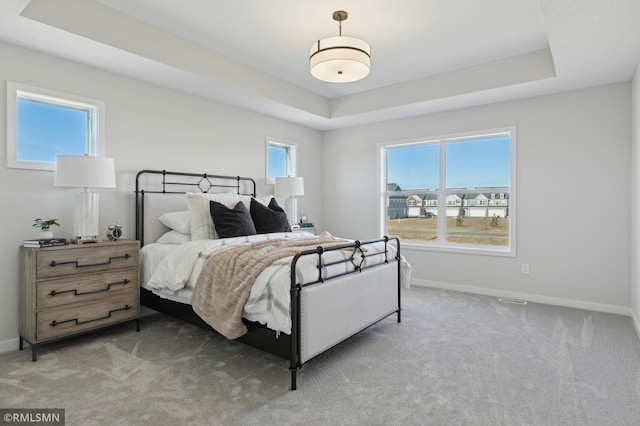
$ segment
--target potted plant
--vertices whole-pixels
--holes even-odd
[[[53,238],[53,232],[51,229],[52,226],[61,226],[57,223],[57,219],[48,219],[36,218],[32,226],[35,228],[40,228],[40,233],[39,237],[42,239],[48,239]]]

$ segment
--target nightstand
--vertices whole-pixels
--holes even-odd
[[[312,233],[316,235],[317,235],[317,228],[315,227],[300,227],[298,228],[292,228],[292,231],[295,232],[302,232],[304,231]]]
[[[20,351],[25,340],[32,345],[32,362],[37,360],[37,347],[42,344],[127,321],[136,320],[136,328],[139,332],[139,241],[122,240],[113,242],[79,245],[74,244],[47,248],[32,248],[20,247],[19,257],[20,261],[19,318]]]

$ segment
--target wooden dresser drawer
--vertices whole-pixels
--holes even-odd
[[[21,246],[19,250],[20,269],[19,316],[19,348],[23,349],[24,340],[32,346],[32,361],[37,361],[37,347],[66,337],[88,332],[119,323],[132,320],[136,320],[136,330],[139,331],[140,296],[139,287],[139,242],[135,240],[120,240],[87,244],[32,248]]]
[[[133,293],[126,295],[112,298],[100,302],[54,308],[45,310],[37,313],[37,340],[40,341],[61,336],[66,336],[103,326],[137,318],[139,314],[139,293]]]
[[[138,244],[136,242],[131,244],[111,244],[107,243],[92,247],[88,250],[81,247],[71,246],[67,249],[49,250],[41,250],[37,252],[36,271],[36,278],[40,279],[103,271],[116,268],[138,267]]]
[[[36,308],[40,309],[64,305],[72,303],[88,303],[133,292],[138,294],[138,268],[128,268],[96,273],[88,276],[84,275],[76,275],[68,277],[40,281],[37,283]]]

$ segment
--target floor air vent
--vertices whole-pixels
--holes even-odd
[[[527,305],[527,301],[516,299],[509,298],[505,298],[501,297],[501,298],[497,299],[502,302],[507,303],[522,305]]]

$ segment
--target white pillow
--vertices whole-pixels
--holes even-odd
[[[258,202],[267,207],[269,203],[273,197],[272,195],[266,195],[268,196],[258,197],[253,198]],[[250,210],[251,200],[253,197],[249,195],[238,195],[239,199],[244,203],[246,207]]]
[[[186,193],[188,208],[190,213],[191,221],[190,231],[192,240],[211,239],[218,239],[219,237],[216,231],[210,212],[210,208],[209,201],[213,200],[222,204],[229,208],[233,208],[240,200],[237,194],[232,192],[212,194],[204,193]]]
[[[187,210],[182,211],[168,212],[163,214],[159,217],[159,221],[163,224],[171,229],[179,232],[185,234],[189,234],[191,231],[191,213]]]
[[[155,243],[172,244],[180,244],[188,242],[191,240],[191,235],[189,234],[179,232],[175,230],[170,230],[162,235]]]

